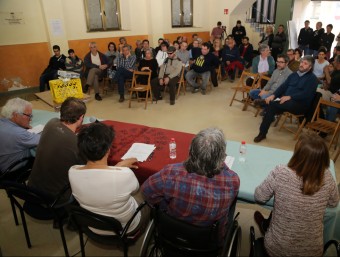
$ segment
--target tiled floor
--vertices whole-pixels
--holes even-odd
[[[118,96],[116,91],[103,96],[103,101],[99,102],[94,100],[93,91],[91,96],[92,100],[87,103],[88,110],[86,115],[95,117],[99,119],[109,119],[140,124],[192,133],[196,133],[200,130],[212,126],[218,127],[223,130],[227,139],[238,141],[244,140],[248,143],[253,143],[253,139],[258,133],[261,117],[254,117],[255,110],[250,106],[247,111],[242,111],[242,104],[235,101],[230,108],[229,104],[233,91],[231,87],[237,83],[222,82],[218,87],[209,92],[204,96],[199,93],[193,94],[189,91],[185,95],[181,94],[174,107],[169,105],[169,97],[167,93],[163,100],[153,104],[148,104],[147,110],[144,110],[144,103],[132,102],[132,108],[128,109],[128,102],[118,103]],[[0,197],[0,246],[2,250],[3,256],[60,256],[64,254],[59,231],[52,228],[51,223],[38,221],[28,218],[28,225],[32,243],[32,249],[27,249],[22,226],[15,226],[8,199],[1,190]],[[243,237],[241,255],[245,256],[249,254],[249,227],[255,224],[252,217],[255,209],[259,209],[268,215],[268,211],[257,205],[237,203],[237,209],[240,213],[239,221],[242,228]],[[293,150],[295,142],[291,133],[284,130],[280,131],[276,128],[270,128],[267,138],[260,145],[288,150]],[[122,256],[122,252],[114,248],[99,246],[89,241],[86,246],[87,256]],[[80,250],[77,233],[65,230],[69,249],[71,256]],[[53,109],[41,101],[32,101],[35,109],[53,111]],[[141,245],[141,239],[129,250],[130,256],[137,256]],[[340,162],[337,162],[336,169],[338,184],[340,177]],[[256,227],[256,235],[260,234]]]

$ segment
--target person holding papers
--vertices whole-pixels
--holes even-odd
[[[0,174],[5,171],[13,164],[26,157],[31,157],[30,149],[35,147],[38,145],[40,138],[40,134],[31,133],[27,130],[31,128],[30,123],[33,116],[32,113],[32,105],[31,103],[20,98],[15,98],[7,101],[1,112],[2,118],[0,118]],[[24,163],[17,168],[24,166]]]
[[[131,168],[139,168],[133,163],[138,162],[136,158],[127,159],[118,163],[114,166],[107,166],[107,160],[110,153],[110,149],[114,138],[114,132],[112,128],[102,123],[98,122],[85,127],[78,133],[78,148],[81,155],[88,162],[84,165],[75,165],[70,168],[69,173],[69,179],[71,186],[73,195],[82,207],[90,211],[101,215],[113,217],[122,223],[123,228],[134,213],[138,206],[143,200],[140,194],[136,194],[139,188],[139,183]],[[144,208],[137,215],[131,223],[128,233],[138,230],[149,220],[149,213],[148,208]],[[95,233],[107,235],[112,234],[112,232],[98,230],[94,230]]]

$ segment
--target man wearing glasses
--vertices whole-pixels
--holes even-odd
[[[8,169],[11,165],[20,160],[24,158],[31,157],[30,149],[35,147],[38,145],[40,138],[40,134],[35,134],[28,131],[27,129],[31,128],[30,123],[32,117],[32,105],[31,103],[19,98],[15,98],[7,101],[1,112],[2,118],[0,118],[0,174]]]
[[[58,78],[58,70],[65,70],[66,68],[65,66],[66,56],[60,53],[60,48],[58,45],[54,45],[53,48],[54,56],[51,57],[49,63],[48,67],[46,68],[40,77],[40,86],[39,88],[40,92],[41,92],[45,91],[45,87],[46,83],[49,90],[49,86],[48,84],[50,80],[53,80]]]
[[[277,67],[274,71],[270,79],[263,89],[252,89],[249,94],[251,98],[255,100],[255,105],[264,106],[266,105],[264,99],[273,94],[276,89],[285,81],[292,72],[288,67],[288,65],[289,59],[287,55],[279,54],[277,57],[277,62],[276,60]]]
[[[159,75],[151,81],[151,84],[154,100],[162,100],[161,91],[165,86],[169,86],[170,101],[170,105],[174,105],[175,103],[176,89],[176,85],[180,78],[180,74],[183,66],[181,61],[176,56],[176,47],[170,46],[167,50],[167,56],[168,56],[160,67]]]
[[[290,112],[296,115],[305,114],[310,109],[315,96],[316,91],[318,84],[318,80],[313,73],[314,57],[308,55],[301,58],[300,63],[299,70],[291,74],[272,94],[265,99],[266,104],[268,105],[266,113],[260,126],[259,133],[254,139],[255,144],[266,138],[266,135],[271,124],[274,120],[275,115],[280,114],[286,111]]]

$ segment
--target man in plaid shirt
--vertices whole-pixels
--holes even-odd
[[[123,54],[118,56],[117,61],[117,71],[116,71],[114,79],[118,82],[118,89],[120,96],[119,102],[123,102],[125,100],[124,97],[124,85],[126,80],[128,79],[132,79],[133,75],[133,72],[136,68],[136,57],[135,55],[131,55],[130,48],[127,46],[123,46]]]
[[[153,175],[146,180],[141,188],[146,201],[153,205],[158,205],[170,215],[177,218],[192,224],[206,226],[210,225],[216,221],[219,221],[220,235],[224,236],[226,232],[226,227],[228,224],[228,214],[229,219],[233,217],[234,207],[233,203],[237,196],[240,184],[239,176],[227,167],[224,161],[226,157],[226,145],[224,135],[220,129],[214,128],[209,128],[199,132],[192,141],[189,152],[189,157],[185,162],[181,163],[167,165],[159,172]]]

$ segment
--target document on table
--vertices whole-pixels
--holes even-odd
[[[129,150],[126,153],[122,158],[124,160],[130,158],[138,158],[136,159],[140,162],[142,162],[146,161],[149,156],[156,148],[154,144],[135,143],[133,143]]]
[[[225,163],[229,168],[230,170],[232,167],[233,163],[235,159],[235,157],[229,156],[227,156],[224,162],[225,162]]]
[[[36,126],[33,127],[33,128],[26,130],[32,133],[38,134],[42,132],[44,128],[45,125],[40,124]]]

